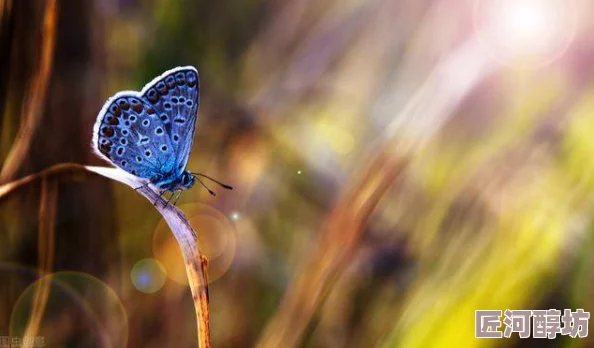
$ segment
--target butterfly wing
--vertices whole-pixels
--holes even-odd
[[[117,94],[109,99],[104,105],[97,118],[94,129],[93,140],[93,147],[98,154],[115,165],[138,177],[150,179],[161,174],[171,172],[175,165],[175,149],[166,131],[166,125],[160,118],[154,107],[147,103],[138,92],[126,91]]]
[[[181,174],[185,168],[192,148],[199,104],[199,78],[197,70],[193,67],[188,66],[177,68],[167,71],[147,85],[141,93],[145,102],[150,105],[157,113],[173,146],[175,154],[174,169],[177,175]]]

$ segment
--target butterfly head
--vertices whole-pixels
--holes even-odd
[[[181,174],[180,183],[180,189],[187,189],[191,188],[194,184],[196,179],[195,178],[189,171],[185,171]]]

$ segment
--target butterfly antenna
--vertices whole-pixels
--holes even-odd
[[[199,179],[196,180],[213,196],[216,196],[216,193],[209,188]]]
[[[195,176],[200,176],[208,179],[218,184],[222,187],[229,190],[233,190],[233,187],[230,186],[223,183],[204,174],[200,173],[190,173],[193,174]]]

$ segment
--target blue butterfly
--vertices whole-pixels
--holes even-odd
[[[147,84],[140,92],[132,91],[122,91],[108,99],[99,113],[93,131],[93,148],[98,155],[131,174],[144,179],[148,179],[146,185],[151,184],[157,187],[160,195],[167,191],[173,192],[169,200],[179,191],[178,198],[183,190],[192,187],[197,179],[212,195],[216,195],[198,177],[204,177],[228,189],[233,188],[203,174],[189,172],[186,168],[193,142],[199,104],[199,78],[197,70],[192,66],[172,68]]]

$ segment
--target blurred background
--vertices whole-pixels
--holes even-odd
[[[107,165],[91,152],[92,126],[105,100],[120,90],[138,90],[165,70],[181,65],[196,65],[201,77],[201,103],[194,145],[188,167],[236,187],[212,197],[198,185],[184,193],[178,203],[198,233],[200,246],[208,257],[212,340],[217,347],[594,347],[594,339],[561,337],[554,340],[475,339],[475,309],[594,309],[594,160],[594,3],[590,0],[236,0],[232,1],[170,0],[0,0],[0,339],[34,337],[43,339],[46,347],[196,347],[196,320],[179,249],[165,222],[150,203],[128,187],[82,171],[68,170],[17,181],[59,163]]]

